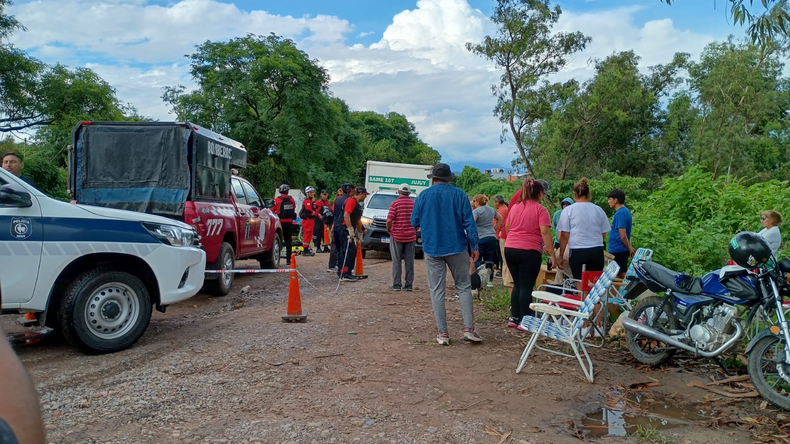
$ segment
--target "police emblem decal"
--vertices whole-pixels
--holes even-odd
[[[24,240],[28,238],[32,235],[32,227],[31,220],[27,218],[11,218],[11,234],[15,239],[20,240]]]

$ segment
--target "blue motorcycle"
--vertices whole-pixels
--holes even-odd
[[[745,326],[751,325],[756,316],[771,325],[755,336],[747,347],[748,362],[747,367],[750,379],[761,396],[780,408],[790,410],[790,346],[790,332],[782,308],[782,296],[789,294],[786,276],[790,271],[790,259],[786,258],[778,262],[771,255],[769,246],[755,233],[746,232],[737,234],[730,244],[730,256],[739,266],[727,266],[711,272],[700,278],[677,272],[652,261],[638,261],[634,263],[634,269],[641,282],[650,290],[663,296],[650,296],[640,299],[623,321],[628,349],[637,361],[645,365],[657,366],[666,362],[679,350],[685,350],[695,356],[715,359],[721,365],[720,357],[738,344],[745,334]]]

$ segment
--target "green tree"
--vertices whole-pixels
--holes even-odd
[[[466,165],[463,169],[461,173],[457,176],[453,182],[453,184],[468,194],[472,192],[474,188],[483,183],[491,181],[491,177],[483,173],[477,168]]]
[[[653,67],[649,74],[641,74],[639,67],[639,58],[631,51],[624,51],[595,62],[595,76],[582,85],[571,81],[554,90],[549,99],[552,107],[550,115],[536,129],[536,147],[533,152],[539,176],[564,179],[583,176],[596,177],[607,171],[633,176],[657,176],[671,170],[674,157],[652,138],[658,132],[663,112],[659,99],[678,84],[677,72],[687,63],[687,54],[677,54],[670,64]]]
[[[327,72],[291,41],[275,35],[259,36],[249,35],[224,42],[207,42],[199,46],[191,57],[191,75],[198,85],[197,90],[188,93],[183,86],[166,88],[163,97],[172,107],[179,119],[193,121],[238,140],[247,147],[251,167],[244,173],[264,191],[284,182],[295,186],[314,185],[323,186],[334,185],[357,176],[361,167],[362,139],[351,133],[347,106],[338,99],[330,99],[327,89],[329,78]]]
[[[672,142],[683,145],[677,152],[686,151],[687,163],[704,166],[716,177],[729,174],[740,177],[748,177],[751,181],[764,180],[774,177],[787,179],[787,165],[790,159],[787,142],[790,128],[787,112],[790,106],[790,81],[782,75],[783,65],[776,51],[762,51],[752,44],[736,43],[731,39],[726,42],[711,43],[704,50],[699,61],[689,64],[688,92],[675,96],[669,107],[674,123],[680,124],[680,134],[673,130],[669,137],[682,137]]]
[[[788,38],[788,30],[790,26],[790,14],[788,14],[788,4],[786,0],[760,0],[756,10],[754,12],[755,0],[728,0],[730,4],[730,12],[729,16],[732,20],[734,25],[747,25],[747,34],[752,42],[763,49],[768,48],[777,44],[786,42]],[[659,0],[669,5],[676,2],[676,0]]]
[[[497,101],[494,113],[507,129],[503,129],[502,142],[508,130],[529,173],[535,178],[530,150],[531,132],[535,126],[550,114],[551,106],[547,99],[551,95],[547,93],[557,86],[545,83],[538,87],[539,83],[549,75],[559,72],[565,65],[568,56],[584,49],[591,40],[580,32],[567,33],[553,31],[562,12],[559,6],[551,7],[548,0],[498,0],[491,18],[497,29],[495,36],[486,36],[481,44],[466,43],[468,50],[493,62],[502,72],[499,83],[492,88]]]
[[[415,126],[402,115],[394,112],[384,115],[369,111],[357,111],[351,113],[351,123],[353,127],[362,133],[364,137],[363,151],[365,159],[370,160],[427,165],[434,165],[440,161],[441,155],[421,140],[418,135]]]

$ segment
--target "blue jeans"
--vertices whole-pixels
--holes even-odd
[[[479,267],[482,263],[487,261],[494,262],[495,258],[495,250],[499,247],[498,242],[495,237],[485,237],[478,240],[479,257],[475,264],[475,268]],[[493,280],[493,273],[491,277]]]

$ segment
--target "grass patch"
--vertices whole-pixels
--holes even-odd
[[[505,311],[509,311],[510,307],[510,296],[509,296],[506,288],[496,288],[492,289],[488,289],[482,303],[484,309],[489,312],[497,313]]]
[[[643,427],[640,424],[632,436],[637,437],[639,442],[646,442],[658,444],[669,444],[673,442],[671,438],[662,435],[655,426],[650,425]]]

